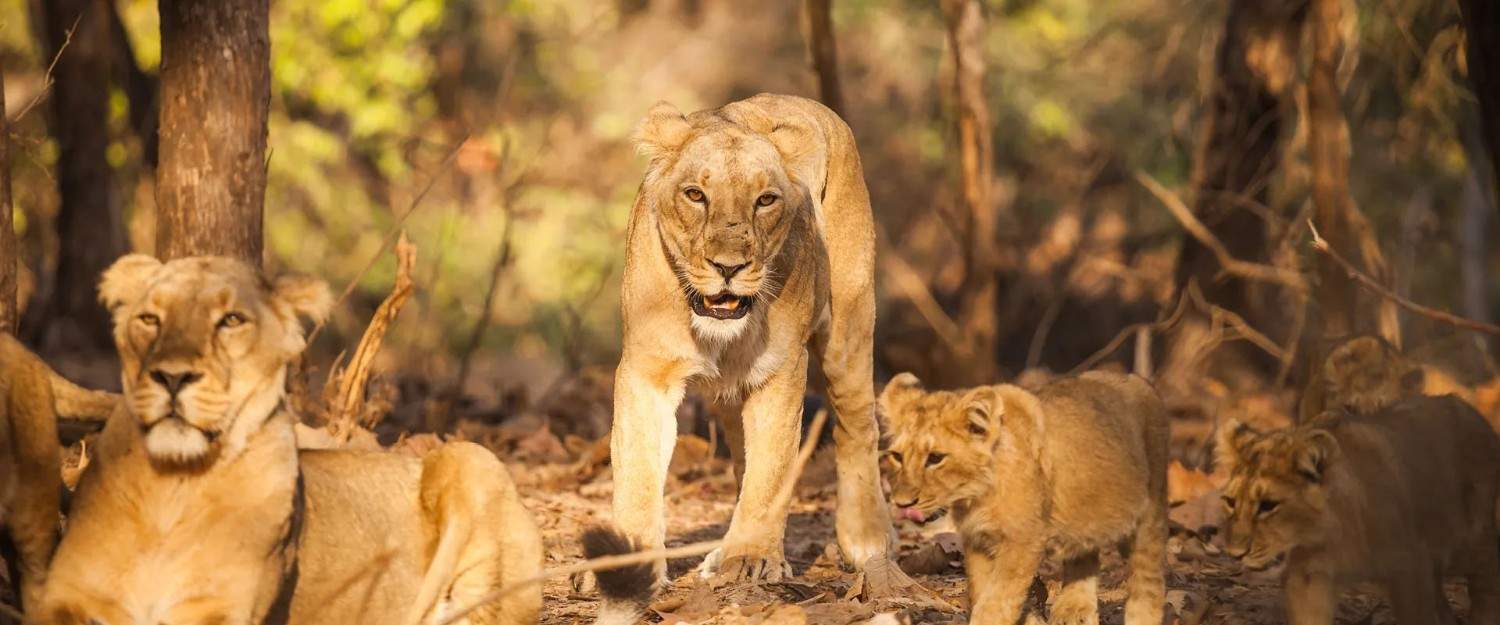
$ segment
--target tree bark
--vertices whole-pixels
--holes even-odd
[[[999,215],[991,194],[993,152],[991,125],[985,91],[984,39],[986,32],[986,21],[980,0],[943,0],[942,6],[946,19],[949,47],[953,56],[953,103],[956,115],[960,168],[960,187],[967,237],[964,242],[965,274],[959,295],[959,324],[973,348],[974,361],[966,367],[971,381],[993,380],[998,338],[996,305],[998,293],[997,272],[998,268],[997,229]]]
[[[820,101],[842,117],[846,114],[838,72],[836,39],[832,22],[831,8],[832,0],[805,0],[803,15],[803,30],[807,45],[810,62],[818,79]]]
[[[10,128],[5,110],[5,98],[3,81],[4,67],[0,65],[0,332],[15,335],[18,321],[18,251],[14,228],[9,149]]]
[[[1286,108],[1283,104],[1294,72],[1302,22],[1305,16],[1304,3],[1257,0],[1230,0],[1224,33],[1216,52],[1214,82],[1209,93],[1205,121],[1192,184],[1192,207],[1195,215],[1237,260],[1264,262],[1268,259],[1267,224],[1251,207],[1266,206],[1271,178],[1280,167],[1282,135]],[[1194,238],[1186,239],[1180,252],[1177,279],[1180,286],[1196,279],[1207,301],[1257,320],[1255,299],[1250,292],[1259,286],[1238,278],[1220,278],[1221,267],[1214,252]]]
[[[1500,185],[1500,4],[1492,0],[1460,0],[1459,5],[1465,22],[1467,45],[1466,55],[1468,74],[1478,101],[1481,114],[1484,140],[1489,152],[1492,178],[1489,182],[1493,185]]]
[[[108,125],[108,94],[112,61],[107,7],[93,0],[50,0],[41,3],[48,56],[57,58],[51,102],[51,130],[58,143],[57,179],[60,203],[56,226],[60,250],[50,298],[39,315],[42,345],[47,349],[107,350],[112,344],[108,314],[98,305],[94,286],[103,270],[126,250],[118,189],[105,153],[110,137]],[[66,41],[66,51],[58,54]]]
[[[1340,28],[1343,6],[1341,0],[1313,0],[1311,25],[1314,50],[1308,81],[1308,144],[1315,221],[1322,235],[1334,249],[1360,263],[1360,269],[1382,283],[1390,284],[1390,271],[1371,227],[1349,194],[1349,135],[1335,72],[1344,51]],[[1397,311],[1392,303],[1383,299],[1371,306],[1360,306],[1356,285],[1336,263],[1325,256],[1319,258],[1317,269],[1319,284],[1317,291],[1324,338],[1340,337],[1376,330],[1397,348],[1401,345]]]
[[[158,210],[157,255],[165,259],[197,255],[233,256],[260,265],[262,252],[262,215],[266,177],[266,142],[270,87],[268,15],[268,0],[162,0],[159,4],[162,46],[159,166],[157,196]]]

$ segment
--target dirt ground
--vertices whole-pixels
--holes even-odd
[[[833,470],[830,449],[820,450],[803,476],[787,530],[786,555],[796,575],[781,583],[713,589],[696,582],[694,568],[701,558],[676,560],[669,564],[674,587],[658,596],[647,621],[671,624],[707,624],[804,623],[811,624],[966,623],[964,578],[957,536],[937,523],[924,527],[901,523],[901,565],[937,597],[959,609],[947,611],[920,597],[870,604],[846,599],[857,579],[839,568],[833,529]],[[1174,467],[1174,493],[1186,493],[1194,498],[1174,507],[1169,562],[1167,619],[1169,623],[1255,625],[1285,622],[1277,571],[1249,572],[1221,553],[1212,541],[1218,497],[1206,476]],[[607,467],[590,466],[586,459],[572,464],[544,465],[510,463],[546,536],[549,568],[581,560],[576,540],[583,527],[609,519],[610,477]],[[675,460],[667,494],[669,547],[722,536],[732,512],[735,486],[727,461],[698,453],[706,444],[685,436]],[[555,579],[546,584],[543,625],[590,623],[597,608],[597,596],[575,592],[568,579]],[[1106,553],[1101,583],[1101,623],[1117,625],[1123,622],[1123,581],[1128,571],[1117,553]],[[1378,625],[1395,622],[1372,590],[1354,589],[1343,596],[1336,623]],[[1463,614],[1462,585],[1449,587],[1450,598]],[[1051,584],[1032,588],[1034,602],[1057,589]],[[1042,571],[1044,579],[1055,579],[1055,562]]]

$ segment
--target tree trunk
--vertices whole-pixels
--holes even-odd
[[[7,115],[3,114],[5,110],[5,100],[3,80],[4,68],[0,66],[0,333],[16,334],[18,319],[18,257],[17,242],[14,229],[9,146],[10,129]]]
[[[220,255],[240,258],[259,266],[262,252],[262,214],[266,177],[266,146],[270,85],[268,15],[268,0],[161,0],[159,4],[162,46],[159,167],[157,194],[158,210],[157,255],[165,259],[197,255]]]
[[[1493,0],[1460,0],[1459,4],[1465,21],[1467,44],[1467,71],[1480,107],[1485,144],[1490,155],[1491,173],[1495,176],[1488,183],[1500,186],[1500,4]]]
[[[831,8],[832,0],[804,0],[803,29],[810,61],[818,79],[820,101],[842,117],[846,114],[838,73],[836,40],[832,23]]]
[[[971,381],[993,380],[998,337],[996,306],[997,298],[997,233],[998,215],[991,193],[993,151],[990,121],[985,91],[984,39],[987,25],[980,0],[943,0],[942,7],[946,18],[949,47],[953,56],[953,98],[957,121],[957,136],[960,160],[960,187],[967,231],[964,243],[965,275],[959,295],[959,324],[973,348],[974,359],[966,368]]]
[[[1271,212],[1268,189],[1281,164],[1285,120],[1297,70],[1297,59],[1307,0],[1229,0],[1223,34],[1214,56],[1213,81],[1205,102],[1205,113],[1191,183],[1191,206],[1195,215],[1237,261],[1270,262],[1269,225],[1255,209]],[[1280,293],[1271,285],[1222,274],[1224,269],[1213,251],[1193,237],[1185,237],[1179,255],[1176,278],[1179,293],[1195,282],[1207,302],[1239,314],[1257,328],[1294,327],[1273,304]],[[1227,364],[1264,369],[1276,365],[1267,355],[1251,349],[1230,349],[1222,360],[1205,363],[1204,357],[1221,343],[1212,333],[1208,314],[1190,307],[1180,328],[1171,335],[1160,371],[1164,384],[1197,384],[1206,364]]]
[[[1343,6],[1341,0],[1312,0],[1313,59],[1308,79],[1308,144],[1315,222],[1321,234],[1335,250],[1361,264],[1361,269],[1376,279],[1389,284],[1389,270],[1372,229],[1349,195],[1349,163],[1350,141],[1335,72],[1344,51],[1340,28]],[[1397,313],[1394,304],[1385,299],[1361,307],[1356,285],[1332,259],[1320,255],[1317,267],[1319,282],[1317,291],[1324,338],[1341,337],[1375,330],[1398,348],[1401,344]],[[1361,311],[1378,311],[1373,315],[1360,316]]]
[[[108,125],[111,46],[107,7],[93,0],[51,0],[41,3],[49,58],[57,58],[51,102],[53,134],[59,145],[57,172],[60,206],[56,224],[60,250],[50,298],[38,316],[37,328],[43,332],[40,342],[47,350],[107,350],[112,344],[108,314],[97,304],[95,285],[101,272],[126,250],[119,193],[105,152],[110,138]],[[59,57],[58,53],[66,41],[66,49]]]

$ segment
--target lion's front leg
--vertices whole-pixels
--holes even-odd
[[[613,476],[613,519],[618,528],[639,542],[643,549],[662,548],[665,541],[664,491],[668,468],[676,439],[676,410],[683,397],[688,369],[683,362],[623,358],[616,376],[614,405],[615,412],[611,436],[611,460]],[[664,558],[654,565],[658,578],[665,578],[666,564]]]
[[[740,581],[778,581],[791,573],[784,557],[783,544],[787,514],[787,504],[776,505],[777,494],[787,479],[798,445],[803,394],[806,388],[807,356],[805,349],[797,349],[794,356],[760,388],[752,392],[743,406],[743,431],[745,450],[745,471],[740,494],[723,547],[706,560],[703,572],[707,574],[717,573],[716,580],[721,583]]]

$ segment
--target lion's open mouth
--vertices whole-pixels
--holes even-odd
[[[726,291],[712,296],[704,295],[693,292],[688,293],[688,299],[694,313],[701,316],[724,320],[739,319],[748,314],[753,304],[753,298],[746,296],[739,296]]]

